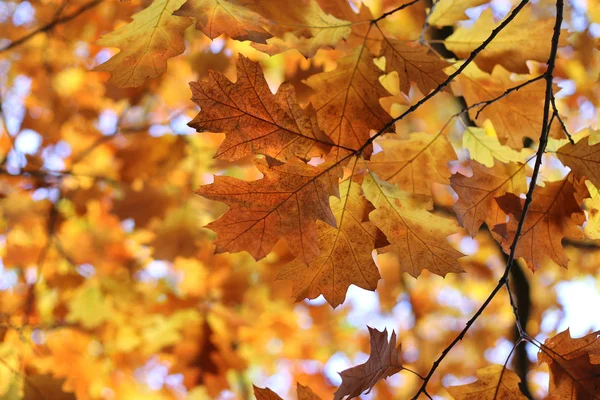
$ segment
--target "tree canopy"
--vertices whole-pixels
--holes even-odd
[[[0,8],[0,399],[350,399],[600,399],[600,195],[600,134],[598,130],[600,87],[600,4],[595,0],[299,0],[2,0]]]

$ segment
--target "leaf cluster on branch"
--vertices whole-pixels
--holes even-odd
[[[377,293],[381,307],[408,306],[415,323],[427,321],[427,328],[372,329],[351,349],[369,353],[365,363],[341,371],[338,390],[320,374],[314,385],[297,384],[297,399],[352,398],[373,390],[378,398],[394,397],[394,391],[380,382],[396,374],[411,382],[398,391],[403,399],[442,394],[458,399],[532,398],[531,370],[546,371],[549,397],[593,400],[600,397],[598,332],[572,339],[568,330],[542,339],[544,311],[552,309],[554,299],[541,299],[545,283],[556,266],[596,277],[600,175],[596,109],[600,64],[594,27],[600,22],[600,9],[590,0],[583,17],[578,6],[559,0],[491,2],[479,0],[391,1],[304,0],[160,0],[114,4],[98,1],[36,8],[34,29],[14,23],[24,11],[14,11],[12,21],[0,19],[9,30],[0,54],[10,72],[11,91],[2,92],[1,204],[5,236],[1,257],[17,280],[3,296],[0,354],[0,393],[23,393],[29,376],[65,379],[61,393],[74,392],[77,398],[127,398],[128,393],[145,393],[138,376],[152,376],[143,368],[169,369],[182,380],[169,390],[165,376],[159,389],[166,397],[213,398],[236,385],[240,399],[249,397],[255,357],[284,339],[284,358],[324,360],[336,351],[318,352],[321,338],[340,351],[353,339],[343,329],[351,285]],[[495,339],[508,337],[512,343],[503,364],[483,357],[496,316],[501,320]],[[23,116],[14,117],[5,97],[17,98],[20,77],[30,77],[28,93]],[[478,378],[470,383],[443,386],[437,372],[448,374],[462,362],[460,374]],[[26,351],[11,351],[22,333],[47,332]],[[27,130],[41,137],[35,151],[24,152]],[[256,399],[280,399],[274,390],[253,386]],[[538,348],[538,366],[526,358],[525,345]],[[82,373],[74,372],[67,361],[85,349],[87,355],[75,357]],[[472,350],[462,341],[474,333],[482,339]],[[455,352],[479,352],[473,361],[462,360]],[[299,319],[310,319],[305,328],[312,342],[303,339]],[[311,308],[311,301],[322,296],[329,306]],[[457,290],[436,287],[450,281]],[[61,53],[75,59],[61,63]]]

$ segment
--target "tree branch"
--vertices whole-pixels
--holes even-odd
[[[10,50],[23,44],[35,36],[40,33],[47,32],[51,30],[55,27],[59,25],[70,21],[76,18],[87,10],[91,9],[100,4],[104,0],[94,0],[90,2],[83,5],[71,13],[60,18],[56,18],[52,21],[42,26],[20,38],[12,42],[6,46],[0,49],[0,53]],[[56,17],[62,12],[62,7],[57,14]]]
[[[517,306],[513,301],[508,283],[508,279],[516,254],[516,250],[533,196],[535,190],[544,152],[547,144],[550,125],[550,110],[553,94],[552,90],[553,76],[563,17],[564,0],[556,0],[556,17],[547,69],[543,76],[546,82],[546,87],[542,126],[539,141],[539,145],[536,155],[534,168],[523,208],[522,217],[519,221],[513,242],[510,247],[510,251],[504,273],[488,297],[454,340],[443,350],[441,355],[434,363],[418,391],[412,399],[416,400],[420,394],[425,392],[428,383],[442,361],[454,346],[461,341],[470,328],[496,295],[502,286],[507,287],[519,331],[522,337],[526,336],[526,332],[522,328]],[[515,18],[517,9],[523,8],[527,1],[523,1],[513,11],[509,17]],[[505,26],[501,24],[495,31],[499,28]]]

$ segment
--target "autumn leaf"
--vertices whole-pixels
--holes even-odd
[[[543,107],[545,96],[545,84],[543,80],[538,80],[512,92],[489,105],[485,106],[474,107],[469,110],[470,118],[480,126],[487,120],[491,121],[501,143],[518,150],[523,149],[523,139],[527,137],[533,139],[537,139],[541,131],[543,116]],[[499,66],[495,67],[491,74],[484,73],[473,66],[468,68],[459,79],[461,91],[467,104],[471,106],[500,97],[509,89],[527,80],[529,76],[522,77],[517,81],[513,80],[509,71]],[[552,137],[560,138],[564,136],[559,123],[552,125],[551,133]]]
[[[501,365],[491,365],[476,371],[477,381],[466,385],[447,387],[448,392],[457,400],[489,400],[500,399],[519,400],[527,398],[521,392],[519,387],[520,379],[514,372]]]
[[[387,244],[384,235],[367,219],[372,206],[362,195],[359,183],[347,180],[340,185],[341,198],[331,198],[331,207],[337,223],[336,227],[323,223],[318,223],[318,229],[317,240],[319,244],[320,255],[308,264],[299,259],[295,260],[284,266],[278,275],[278,279],[292,280],[294,285],[293,295],[297,301],[307,298],[312,299],[322,294],[332,307],[336,307],[344,302],[348,288],[352,284],[368,290],[375,290],[380,276],[372,254],[374,248],[382,247]]]
[[[592,145],[589,144],[589,138],[584,138],[575,144],[568,143],[561,147],[556,152],[557,156],[563,164],[570,168],[573,174],[579,178],[586,177],[595,187],[600,187],[600,154],[598,144]]]
[[[393,184],[397,184],[399,188],[405,191],[417,194],[431,195],[431,187],[432,183],[449,184],[450,171],[447,165],[448,161],[458,158],[452,146],[443,134],[412,133],[408,139],[399,139],[394,135],[388,135],[377,141],[382,150],[371,157],[367,164],[370,170],[376,173],[381,179]]]
[[[341,372],[342,383],[334,395],[334,400],[342,400],[357,397],[363,392],[367,391],[367,393],[380,381],[402,370],[401,351],[401,345],[396,346],[396,335],[393,330],[388,342],[387,328],[382,332],[368,326],[370,337],[370,341],[371,349],[369,359],[364,363]]]
[[[294,7],[290,7],[287,3],[273,0],[257,2],[261,7],[260,13],[270,19],[269,31],[277,35],[266,40],[266,44],[252,43],[253,47],[271,55],[282,53],[289,50],[295,50],[307,57],[313,57],[320,48],[334,48],[350,36],[352,29],[350,21],[345,20],[345,16],[352,18],[352,16],[346,15],[341,19],[322,9],[323,3],[315,0],[305,0],[294,3]]]
[[[429,212],[432,207],[431,201],[422,196],[412,196],[408,193],[400,190],[396,187],[369,174],[364,180],[363,187],[366,198],[374,205],[375,209],[369,216],[370,220],[380,229],[384,232],[394,251],[400,259],[400,263],[404,271],[415,277],[419,276],[422,270],[426,269],[436,274],[443,276],[450,272],[461,272],[462,270],[457,260],[462,254],[451,246],[447,241],[447,237],[458,232],[459,229],[455,221],[435,215]]]
[[[254,385],[253,386],[253,390],[256,400],[282,400],[282,398],[270,389],[265,387],[266,388],[260,388]]]
[[[96,44],[103,46],[117,47],[121,50],[118,54],[96,68],[96,70],[108,72],[112,74],[110,81],[120,87],[140,86],[148,78],[155,78],[163,74],[166,69],[168,59],[182,53],[185,49],[182,32],[193,23],[189,18],[174,16],[173,12],[182,5],[185,0],[154,0],[150,6],[133,16],[132,22],[102,37]]]
[[[494,39],[487,47],[478,54],[476,61],[478,66],[483,70],[489,72],[499,65],[510,71],[523,74],[529,72],[525,61],[531,60],[541,62],[547,62],[550,52],[550,41],[548,40],[552,35],[554,23],[554,18],[546,18],[538,19],[532,11],[531,4],[521,10],[517,15]],[[444,41],[444,45],[458,57],[465,58],[486,39],[501,22],[495,22],[492,9],[485,9],[472,26],[460,27]],[[531,29],[533,24],[536,29]]]
[[[504,163],[519,162],[524,163],[526,159],[524,152],[518,152],[511,148],[500,143],[491,123],[488,124],[484,123],[484,128],[473,127],[469,127],[464,131],[462,144],[464,148],[469,150],[469,154],[471,159],[480,163],[489,168],[493,167],[496,160]]]
[[[550,385],[549,394],[558,398],[571,400],[600,399],[600,343],[598,339],[599,332],[595,332],[578,339],[572,338],[568,329],[545,341],[538,354],[538,363],[547,363],[550,368]]]
[[[254,385],[253,386],[253,390],[256,400],[282,400],[282,398],[270,389],[265,387],[266,388],[260,388]],[[320,398],[307,386],[302,385],[299,383],[297,383],[297,400],[320,400]]]
[[[390,95],[379,82],[378,78],[383,73],[374,65],[372,57],[365,48],[356,48],[348,55],[338,60],[338,64],[335,70],[314,75],[306,80],[306,84],[316,91],[311,100],[317,112],[318,124],[340,149],[334,149],[335,153],[334,159],[340,158],[345,151],[358,150],[369,140],[371,130],[379,131],[389,122],[390,117],[379,104],[379,98]],[[370,154],[369,149],[365,149],[365,154]]]
[[[303,110],[297,103],[294,90],[291,84],[287,83],[282,84],[274,96],[265,80],[259,64],[241,56],[237,62],[238,78],[234,84],[221,73],[210,72],[210,81],[191,83],[193,96],[192,100],[201,107],[201,111],[188,125],[200,131],[225,132],[227,136],[214,157],[229,160],[236,160],[252,154],[263,154],[282,161],[295,156],[308,160],[313,156],[323,155],[334,143],[317,127],[316,115],[311,107]]]
[[[411,82],[416,83],[418,88],[423,94],[427,94],[436,88],[447,79],[447,74],[442,70],[451,64],[430,53],[430,50],[426,47],[415,42],[409,42],[393,39],[382,34],[381,50],[379,54],[385,57],[385,72],[397,71],[400,79],[400,90],[408,95]]]
[[[183,0],[180,8],[175,11],[173,15],[193,18],[196,22],[196,29],[201,31],[210,38],[214,39],[222,35],[226,35],[233,39],[242,41],[246,40],[250,40],[257,43],[266,43],[266,39],[272,36],[266,29],[269,24],[269,20],[256,12],[257,2],[253,0]]]
[[[310,262],[318,256],[316,221],[321,220],[335,227],[336,221],[329,205],[329,196],[339,197],[338,176],[335,168],[329,165],[313,167],[294,159],[285,164],[269,168],[265,160],[256,162],[256,166],[264,175],[263,179],[247,182],[233,178],[216,176],[213,184],[200,187],[196,192],[205,198],[225,202],[231,209],[215,222],[210,223],[207,227],[217,232],[216,246],[218,252],[230,252],[247,251],[256,259],[261,259],[268,254],[279,239],[285,239],[292,252],[306,262]]]
[[[468,19],[465,10],[487,3],[487,0],[439,0],[434,6],[428,20],[430,25],[440,27],[453,25],[459,21]]]
[[[506,214],[499,206],[496,199],[508,193],[519,195],[527,190],[526,181],[526,168],[524,164],[518,165],[513,163],[503,164],[498,163],[491,168],[487,168],[471,159],[468,163],[472,170],[472,176],[468,177],[461,174],[454,174],[451,179],[451,186],[458,195],[459,199],[453,206],[460,223],[474,238],[477,234],[484,221],[490,229],[497,225],[506,221]]]
[[[535,195],[527,214],[521,235],[516,248],[516,256],[524,258],[532,271],[538,270],[546,259],[550,259],[560,266],[567,267],[568,259],[565,254],[561,242],[566,237],[577,239],[584,237],[580,227],[585,221],[585,216],[580,207],[584,197],[588,197],[588,192],[583,181],[576,180],[571,174],[561,181],[546,183],[544,187],[536,188]],[[492,230],[502,237],[502,246],[507,255],[514,240],[518,223],[522,216],[524,200],[509,192],[496,200],[501,210],[510,215],[509,223],[499,224]]]
[[[587,238],[594,240],[600,239],[600,193],[596,187],[587,181],[586,186],[590,194],[590,198],[585,199],[583,203],[583,207],[587,215],[587,220],[584,229],[584,233]]]

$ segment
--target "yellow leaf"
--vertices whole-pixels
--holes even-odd
[[[527,398],[521,392],[519,387],[520,379],[513,371],[507,369],[501,365],[493,365],[477,370],[476,374],[478,381],[466,385],[454,386],[447,389],[455,400],[490,400],[497,399],[520,400]]]
[[[468,127],[463,134],[463,147],[468,149],[472,160],[475,160],[489,168],[493,168],[495,160],[505,163],[512,162],[526,162],[525,151],[518,152],[511,148],[500,143],[497,137],[487,134],[487,129],[472,127]],[[486,122],[490,122],[488,119]]]
[[[428,21],[430,25],[440,27],[453,25],[459,21],[468,19],[465,13],[466,10],[470,8],[475,7],[488,2],[488,0],[441,0],[436,3]]]
[[[69,302],[69,312],[66,319],[70,322],[79,322],[85,327],[91,329],[97,327],[109,318],[111,313],[111,307],[107,304],[101,289],[95,284],[79,287]]]
[[[385,233],[394,251],[399,257],[403,270],[416,278],[425,269],[442,276],[450,272],[462,272],[457,259],[463,255],[449,244],[447,237],[458,232],[459,228],[454,220],[432,214],[427,210],[432,208],[431,201],[422,196],[413,196],[384,181],[382,181],[370,174],[364,179],[363,188],[366,198],[375,206],[375,210],[369,214],[370,220]]]
[[[397,184],[399,188],[409,193],[431,195],[431,187],[432,183],[448,184],[450,172],[446,163],[457,158],[451,145],[443,134],[414,133],[406,140],[400,139],[395,135],[389,135],[376,142],[382,147],[382,151],[372,156],[371,160],[367,162],[368,168],[383,180],[393,184]]]
[[[526,6],[518,14],[494,39],[484,50],[479,53],[476,59],[477,65],[484,70],[489,72],[498,64],[513,72],[522,73],[529,73],[526,61],[531,60],[541,62],[546,62],[550,53],[551,39],[555,20],[554,17],[537,19],[533,13],[530,6]],[[444,41],[445,46],[459,57],[464,58],[468,57],[473,50],[489,37],[492,31],[499,25],[501,21],[495,21],[492,9],[487,8],[480,16],[472,26],[459,28]]]
[[[174,11],[182,5],[185,0],[155,0],[149,7],[134,15],[132,22],[102,37],[97,43],[102,46],[121,48],[119,53],[103,64],[97,67],[96,70],[108,72],[112,74],[110,81],[120,87],[140,86],[148,78],[155,78],[163,74],[167,66],[167,59],[180,54],[185,50],[182,32],[193,23],[191,19],[172,15]]]

